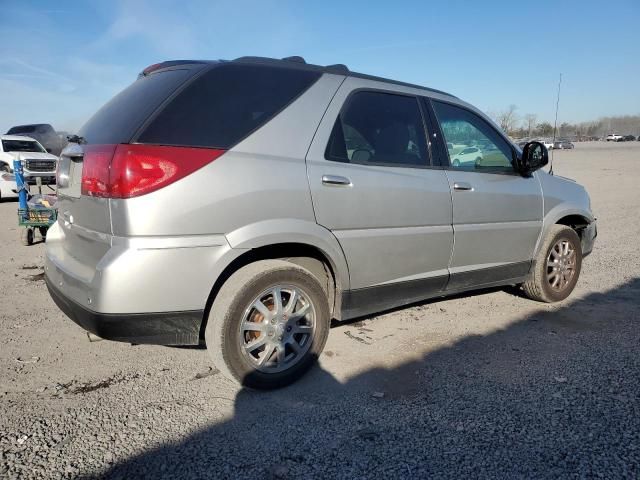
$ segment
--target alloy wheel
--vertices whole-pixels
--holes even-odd
[[[570,241],[563,239],[559,239],[550,250],[547,260],[547,280],[551,288],[557,291],[563,291],[571,282],[576,272],[576,253],[575,248]]]
[[[241,352],[255,369],[267,373],[276,373],[290,368],[302,360],[312,344],[316,327],[316,312],[309,295],[300,288],[292,285],[276,285],[264,291],[253,300],[245,311],[240,327]]]

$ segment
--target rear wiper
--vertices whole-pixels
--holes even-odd
[[[80,144],[82,144],[86,143],[86,141],[84,137],[80,136],[73,134],[75,135],[67,135],[67,138],[68,142]]]

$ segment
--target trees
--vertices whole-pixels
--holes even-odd
[[[535,132],[534,130],[537,118],[537,116],[538,115],[529,113],[524,116],[525,127],[528,133],[528,137],[532,137],[532,134],[533,136]]]
[[[516,113],[517,107],[516,105],[512,104],[506,110],[499,112],[495,115],[495,120],[500,126],[503,131],[508,134],[514,130],[518,121],[518,117]]]
[[[617,133],[623,135],[629,135],[640,136],[640,115],[626,115],[620,116],[601,117],[598,120],[574,123],[564,122],[558,126],[557,137],[567,137],[581,140],[597,138],[601,138],[610,133]],[[520,138],[551,137],[554,132],[554,125],[545,121],[537,123],[537,114],[527,113],[519,121],[516,105],[511,104],[508,109],[490,115],[505,133],[514,138]]]
[[[543,123],[539,123],[536,127],[537,132],[542,136],[547,136],[552,135],[553,131],[553,126],[548,122],[541,122]]]

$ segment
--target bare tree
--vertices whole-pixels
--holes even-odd
[[[497,113],[495,118],[497,122],[505,133],[509,134],[515,127],[518,121],[518,118],[516,112],[517,106],[513,104],[508,107],[508,109],[501,112]]]
[[[529,113],[524,116],[525,125],[528,132],[528,137],[531,138],[536,124],[537,116],[538,115]]]
[[[552,125],[548,122],[542,122],[536,126],[536,131],[537,129],[541,136],[548,136],[552,134],[553,132],[553,125]]]

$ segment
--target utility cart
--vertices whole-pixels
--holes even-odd
[[[46,238],[47,230],[57,219],[56,199],[55,195],[43,195],[40,187],[39,194],[29,197],[29,190],[27,182],[25,180],[21,160],[14,160],[14,171],[19,198],[18,221],[18,225],[25,228],[20,230],[20,238],[24,246],[32,245],[34,241],[36,228],[44,241]]]

